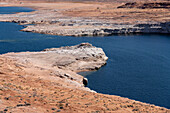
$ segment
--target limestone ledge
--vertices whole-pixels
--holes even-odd
[[[58,48],[54,48],[46,49],[40,52],[29,52],[13,53],[9,53],[2,55],[0,55],[14,60],[15,60],[21,64],[18,64],[27,67],[36,68],[48,71],[51,70],[50,74],[47,75],[53,75],[68,81],[73,82],[71,83],[76,85],[75,86],[81,87],[85,87],[83,86],[88,84],[87,83],[83,85],[83,82],[87,82],[87,80],[85,79],[83,79],[83,77],[75,73],[78,73],[76,72],[89,71],[93,71],[98,69],[102,66],[105,65],[108,58],[105,54],[101,48],[99,48],[95,47],[88,43],[81,43],[81,44],[74,46],[69,46]]]
[[[169,34],[170,32],[170,22],[156,22],[152,21],[144,22],[136,22],[135,24],[125,23],[117,23],[113,21],[104,20],[100,19],[77,17],[67,17],[63,16],[61,12],[58,10],[39,10],[41,11],[37,11],[30,13],[6,14],[0,15],[0,21],[9,22],[13,22],[25,25],[25,28],[21,30],[24,31],[29,32],[33,32],[45,34],[59,35],[66,36],[105,36],[119,34],[129,34],[148,33],[154,33]]]

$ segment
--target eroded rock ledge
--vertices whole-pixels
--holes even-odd
[[[80,76],[76,74],[76,72],[87,71],[91,71],[99,69],[101,66],[105,65],[108,58],[105,54],[101,48],[99,48],[95,47],[88,43],[81,43],[81,44],[74,46],[69,46],[58,48],[54,48],[46,49],[40,52],[28,52],[14,53],[10,53],[2,55],[2,56],[7,57],[11,59],[16,60],[22,64],[19,64],[28,67],[33,67],[38,68],[44,70],[56,70],[52,72],[49,74],[52,75],[57,76],[61,78],[66,78],[72,81],[72,80],[77,82],[81,85],[78,86],[82,86],[83,84],[83,78]],[[76,76],[74,78],[73,74],[74,75]],[[68,73],[65,72],[69,71],[68,72]]]
[[[76,24],[70,23],[64,24],[63,26],[57,25],[59,24],[48,25],[42,24],[44,25],[37,25],[29,26],[23,29],[22,31],[39,33],[46,34],[58,35],[67,36],[107,36],[121,34],[145,34],[152,33],[169,34],[170,32],[170,22],[160,23],[155,22],[151,22],[140,24],[129,25],[125,24],[112,24],[99,22],[94,22],[89,24],[88,22],[86,23],[83,22],[83,24],[81,23]],[[69,20],[72,21],[74,20]]]
[[[169,9],[170,7],[170,3],[168,2],[158,2],[144,3],[130,2],[132,3],[127,3],[123,5],[118,7],[119,8],[135,8],[146,9],[150,8],[150,9],[154,8],[158,9],[159,8],[164,8]]]
[[[46,34],[58,35],[67,36],[105,36],[119,34],[128,34],[149,33],[153,33],[170,34],[170,22],[168,21],[163,22],[151,21],[147,21],[130,23],[122,22],[121,23],[111,20],[113,21],[109,21],[106,19],[98,19],[89,17],[83,18],[85,17],[72,17],[64,16],[61,12],[60,10],[39,10],[31,13],[7,14],[5,15],[0,15],[0,21],[9,22],[13,22],[21,24],[27,24],[26,28],[22,29],[22,31],[39,33]]]

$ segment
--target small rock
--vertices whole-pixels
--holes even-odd
[[[84,86],[87,86],[88,82],[88,79],[87,78],[83,78],[83,82]]]
[[[25,103],[25,106],[30,106],[32,104],[28,103]]]
[[[131,111],[138,111],[140,109],[134,109]]]
[[[60,110],[60,109],[56,111],[58,112],[62,111]]]
[[[9,110],[8,109],[4,109],[5,112]]]
[[[68,107],[68,103],[67,102],[65,106]]]
[[[17,107],[24,106],[24,104],[17,104]]]
[[[9,100],[9,97],[6,97],[3,99],[8,100]]]
[[[60,109],[63,109],[63,106],[60,106]]]
[[[51,108],[51,110],[56,110],[56,108]]]

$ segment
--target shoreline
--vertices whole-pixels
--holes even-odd
[[[40,8],[37,4],[39,3],[30,3],[28,2],[24,3],[24,2],[21,4],[9,4],[6,6],[13,6],[28,7],[36,9],[37,10],[32,12],[26,13],[22,13],[1,15],[0,20],[0,21],[9,22],[13,22],[18,23],[22,25],[24,25],[28,24],[28,26],[20,31],[30,32],[34,32],[37,33],[54,35],[67,36],[107,36],[123,34],[127,35],[130,34],[151,34],[155,33],[166,34],[170,34],[170,20],[168,16],[166,20],[165,17],[161,17],[162,19],[160,20],[151,20],[147,19],[139,20],[136,16],[136,20],[130,19],[128,15],[127,17],[124,15],[120,17],[110,17],[109,11],[108,13],[108,17],[103,17],[102,14],[106,14],[104,12],[105,11],[105,7],[111,7],[106,2],[103,6],[99,3],[95,5],[94,4],[93,2],[89,4],[88,3],[80,2],[76,3],[72,2],[57,2],[53,3],[53,6],[51,3],[47,3],[41,2],[42,6]],[[117,8],[117,3],[116,6],[114,6],[110,12],[115,9],[116,10],[121,11],[125,9],[123,8]],[[146,10],[147,9],[138,9],[140,13],[144,12],[145,15]],[[126,11],[126,13],[131,16],[132,9],[129,9],[129,14]],[[119,20],[114,20],[114,18],[118,18],[122,19],[122,21],[118,19]],[[162,9],[151,9],[157,11],[158,10],[162,11]],[[87,15],[82,15],[77,12],[83,13],[83,12]],[[89,8],[89,10],[85,10],[84,12],[84,8]],[[97,15],[93,14],[94,13],[101,13]],[[165,11],[169,11],[169,9],[164,9]],[[74,6],[66,7],[69,5],[73,5]],[[94,11],[91,15],[90,11]],[[78,5],[82,6],[82,8],[77,6]],[[48,7],[48,6],[52,6],[53,7],[49,8]],[[103,7],[103,12],[100,10],[102,10]],[[33,24],[34,25],[29,25],[29,24]],[[94,8],[91,7],[94,6]],[[126,7],[125,10],[127,10]],[[117,13],[119,12],[114,12]]]
[[[139,108],[137,107],[137,108],[134,108],[132,106],[128,107],[127,104],[124,100],[126,100],[127,99],[128,101],[134,101],[135,100],[127,99],[127,98],[121,97],[118,100],[120,99],[120,100],[123,100],[123,102],[125,102],[126,103],[126,107],[118,107],[118,108],[115,108],[115,110],[112,111],[121,112],[122,110],[123,112],[126,111],[127,112],[129,111],[129,109],[132,109],[130,110],[131,112],[137,112],[138,110],[140,111],[140,110],[142,110],[142,107],[144,107],[145,110],[148,110],[146,109],[147,106],[151,107],[151,108],[154,108],[154,110],[160,110],[163,109],[163,112],[165,110],[166,113],[166,109],[165,108],[159,107],[158,106],[154,106],[154,105],[149,105],[150,104],[142,103],[142,102],[139,102],[140,104],[139,104],[141,108]],[[40,27],[36,29],[41,29],[42,26],[43,28],[49,26],[49,22],[52,22],[52,21],[47,21],[47,25],[44,26],[44,25],[41,26],[42,23],[41,22],[39,23],[39,22],[35,22],[35,24],[40,24]],[[14,16],[19,15],[22,16],[26,14],[27,15],[27,13],[23,14],[22,13],[19,13],[19,14],[13,14]],[[105,35],[105,33],[103,33],[103,31],[101,31],[98,33],[97,34],[102,35],[104,34]],[[27,23],[28,24],[29,22],[28,23],[27,22],[22,23],[23,20],[22,20],[22,17],[21,20],[18,21],[21,21],[21,24],[24,24]],[[99,95],[102,95],[102,96],[109,96],[110,97],[111,95],[99,94]],[[83,26],[83,28],[89,28],[89,26]],[[78,35],[78,36],[84,36],[85,35],[80,33],[81,35]],[[41,33],[42,31],[39,31],[39,30],[37,31],[37,33]],[[73,31],[76,31],[77,34],[77,31],[76,30],[77,30],[77,28],[76,29],[73,29]],[[63,27],[58,29],[64,29],[65,27]],[[93,27],[91,32],[95,32],[93,31],[94,29]],[[75,36],[72,34],[71,35],[68,35],[68,36]],[[35,30],[35,27],[34,27],[31,29],[32,30],[32,29]],[[7,15],[7,19],[9,17],[9,15]],[[38,12],[38,13],[42,13],[43,14],[43,12]],[[48,34],[46,33],[47,31],[45,31],[45,34]],[[62,16],[60,17],[60,16],[58,18],[61,18]],[[8,22],[12,22],[13,20]],[[72,20],[69,20],[69,21],[72,21]],[[33,22],[33,21],[30,21],[30,22]],[[60,22],[63,22],[63,21],[60,21]],[[20,22],[17,22],[17,23],[20,23]],[[67,23],[67,24],[70,24],[70,23]],[[53,27],[53,26],[50,26],[50,27]],[[55,35],[58,35],[58,34],[55,34]],[[118,96],[115,96],[117,98]],[[138,103],[136,100],[135,103],[137,102]],[[69,110],[67,109],[66,111]],[[12,19],[13,17],[11,17]],[[56,26],[56,24],[54,26]],[[108,28],[106,30],[108,30]],[[63,34],[65,34],[65,32]],[[32,52],[33,54],[34,52]],[[98,95],[98,93],[96,95]],[[112,96],[114,96],[113,94]],[[145,106],[145,104],[147,105]],[[73,108],[75,108],[72,106]],[[128,110],[126,108],[128,108]],[[65,18],[62,18],[65,19]],[[169,26],[169,23],[168,23]],[[79,28],[79,25],[78,25]],[[68,26],[65,26],[68,27]],[[73,27],[73,26],[70,26]],[[169,32],[168,32],[169,35]],[[33,13],[34,14],[34,12]],[[24,19],[25,20],[25,18]],[[26,18],[26,19],[28,19]],[[32,20],[30,19],[30,20]],[[66,19],[66,20],[68,20]],[[75,20],[73,19],[73,20]],[[80,19],[80,20],[82,20]],[[3,21],[5,21],[3,20]],[[14,21],[16,21],[14,20]],[[83,20],[83,21],[85,21]],[[96,21],[94,20],[94,21]],[[44,22],[43,23],[44,24]],[[78,30],[78,31],[80,31]],[[82,100],[80,99],[80,100]],[[157,107],[155,108],[155,107]],[[108,111],[108,112],[110,112]],[[29,13],[28,13],[29,14]],[[36,14],[36,13],[35,13]],[[56,13],[55,13],[56,14]],[[58,14],[58,13],[57,13]],[[41,15],[41,14],[40,14]],[[52,16],[53,17],[53,16]],[[1,18],[0,18],[1,19]],[[77,19],[77,18],[76,18]],[[10,19],[9,20],[10,20]],[[2,20],[1,21],[2,21]],[[65,22],[65,21],[64,22]],[[67,22],[67,21],[66,21]],[[93,22],[93,21],[92,21]],[[100,23],[100,22],[99,23]],[[95,24],[96,24],[96,23]],[[155,24],[154,24],[155,25]],[[28,28],[27,28],[28,29]],[[69,28],[68,28],[69,29]],[[81,28],[82,29],[82,28]],[[96,29],[96,28],[95,28]],[[102,29],[103,29],[103,28]],[[169,29],[169,28],[168,28]],[[50,29],[51,30],[51,29]],[[55,29],[56,30],[56,29]],[[32,32],[32,31],[31,31]],[[68,31],[67,31],[68,32]],[[84,32],[84,31],[83,31]],[[87,34],[87,33],[86,33]],[[61,35],[61,34],[60,35]],[[108,35],[108,34],[107,34]],[[66,35],[67,36],[67,35]],[[93,36],[93,35],[92,35]],[[51,50],[50,50],[51,51]],[[10,54],[10,53],[9,53]],[[15,54],[15,53],[14,53]],[[27,54],[27,53],[26,53]],[[15,56],[15,55],[14,55]],[[15,60],[14,60],[15,61]],[[43,69],[42,69],[43,70]],[[62,77],[61,77],[62,78]],[[79,89],[78,90],[79,90]],[[121,99],[120,99],[121,98]],[[129,103],[129,102],[128,102]],[[32,104],[31,105],[32,105]],[[102,105],[103,106],[103,105]],[[123,106],[123,105],[122,105]],[[144,106],[143,105],[144,105]],[[93,108],[94,109],[94,108]],[[158,108],[158,109],[157,109]],[[167,112],[168,112],[168,111]]]
[[[107,112],[123,112],[127,113],[132,112],[159,112],[164,113],[169,112],[169,109],[162,107],[156,106],[152,104],[146,103],[123,97],[112,95],[98,93],[84,86],[85,84],[83,83],[84,77],[78,74],[77,75],[78,70],[85,71],[95,70],[106,64],[107,58],[101,48],[97,48],[88,43],[84,43],[74,46],[70,46],[55,48],[46,49],[42,51],[38,52],[30,52],[8,53],[0,55],[0,61],[1,65],[0,74],[0,91],[1,97],[0,102],[0,110],[4,110],[6,109],[11,112],[22,112],[23,108],[25,113],[32,112],[46,112],[59,111],[63,113],[66,112],[92,112],[96,111]],[[62,104],[60,103],[62,100]]]

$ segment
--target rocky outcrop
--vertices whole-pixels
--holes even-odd
[[[127,34],[146,33],[152,33],[169,34],[170,32],[170,22],[161,22],[163,23],[155,22],[147,22],[139,24],[122,24],[108,23],[103,21],[85,20],[82,18],[69,18],[71,19],[66,18],[65,19],[61,19],[54,21],[42,21],[42,20],[38,22],[38,21],[35,22],[30,20],[28,21],[24,20],[20,20],[16,21],[12,20],[12,22],[16,22],[22,24],[37,24],[35,25],[29,25],[25,27],[27,28],[22,29],[22,31],[39,33],[46,34],[58,35],[67,36],[105,36],[119,34]]]
[[[29,64],[43,69],[57,69],[62,71],[57,71],[53,72],[55,75],[61,78],[66,78],[70,80],[78,80],[79,84],[80,83],[82,84],[79,86],[83,85],[83,78],[81,77],[76,78],[69,73],[70,72],[66,73],[62,70],[72,71],[73,72],[90,71],[99,69],[101,66],[105,65],[108,58],[105,54],[101,48],[99,48],[95,47],[88,43],[81,43],[81,44],[74,46],[69,46],[58,48],[54,48],[46,49],[41,52],[33,52],[13,53],[9,53],[2,56],[9,57],[15,59],[20,62],[24,64],[23,65]]]
[[[83,82],[84,86],[87,86],[88,82],[88,79],[87,78],[83,78]]]
[[[74,71],[86,71],[95,70],[99,69],[102,65],[105,65],[108,58],[105,54],[101,48],[97,48],[88,43],[81,43],[81,44],[74,46],[69,46],[58,48],[54,48],[42,50],[47,54],[56,54],[62,56],[62,58],[57,60],[56,58],[55,64],[54,62],[52,65],[52,66],[56,66],[60,68],[65,68],[70,69]]]
[[[99,19],[88,17],[89,18],[79,17],[68,17],[63,15],[61,10],[54,9],[56,10],[40,10],[29,13],[10,14],[0,15],[0,21],[9,22],[13,22],[18,23],[24,25],[26,25],[24,29],[22,29],[22,31],[39,33],[46,34],[58,35],[67,36],[105,36],[119,34],[126,34],[147,33],[154,33],[169,34],[170,32],[170,22],[168,21],[161,22],[153,21],[149,21],[130,23],[123,23],[125,22],[116,23],[116,21],[109,21],[106,19]]]
[[[130,2],[131,3],[127,3],[121,6],[117,7],[118,8],[135,8],[146,9],[150,8],[150,9],[154,8],[159,9],[157,8],[162,8],[169,9],[170,7],[170,3],[168,2],[162,2],[158,3],[160,2],[148,3],[144,3]]]
[[[71,36],[105,36],[119,34],[128,34],[145,33],[152,33],[169,34],[170,32],[170,22],[161,23],[155,22],[150,22],[141,24],[129,25],[119,25],[115,24],[97,23],[96,21],[96,23],[85,25],[77,24],[72,24],[72,26],[67,25],[63,26],[57,25],[58,24],[52,25],[41,25],[29,26],[22,30],[23,31],[30,32],[34,32],[39,33],[56,35]],[[78,26],[80,27],[77,27]]]

